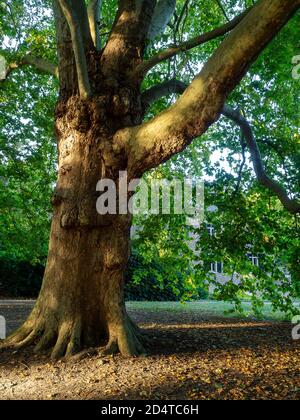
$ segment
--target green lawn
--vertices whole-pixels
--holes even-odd
[[[227,302],[207,300],[183,303],[177,302],[127,302],[127,308],[133,310],[158,311],[167,311],[177,313],[182,311],[195,312],[200,314],[209,316],[247,318],[257,318],[252,309],[251,303],[246,301],[242,302],[242,306],[244,311],[244,316],[237,312],[227,314],[226,312],[234,309],[234,305]],[[267,320],[286,321],[290,320],[285,314],[279,311],[273,311],[272,305],[269,303],[265,303],[260,319]],[[300,302],[296,304],[299,309],[300,314]]]

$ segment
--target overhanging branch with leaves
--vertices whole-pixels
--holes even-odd
[[[222,110],[221,113],[239,126],[241,130],[250,152],[254,170],[259,183],[272,192],[278,197],[282,204],[290,213],[295,214],[300,213],[300,203],[298,200],[290,198],[286,190],[276,181],[271,178],[266,172],[262,159],[259,147],[254,136],[253,131],[250,124],[242,114],[228,105],[225,105]],[[175,79],[157,85],[144,92],[142,96],[142,102],[145,110],[157,100],[171,94],[183,94],[188,87],[188,84]]]

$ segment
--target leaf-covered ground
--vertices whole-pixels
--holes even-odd
[[[154,311],[150,305],[130,306],[130,314],[148,333],[152,339],[148,357],[132,359],[124,359],[118,356],[104,358],[95,353],[80,359],[50,363],[46,356],[33,356],[30,351],[12,353],[7,351],[0,351],[0,399],[6,399],[300,399],[300,341],[293,341],[291,336],[292,326],[287,322],[247,320],[218,316],[206,311],[201,312],[185,309],[172,311],[169,305],[167,309],[162,306]],[[30,308],[30,304],[17,306],[18,323]],[[13,316],[10,308],[8,316]]]

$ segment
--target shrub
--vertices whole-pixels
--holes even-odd
[[[43,265],[33,265],[27,262],[8,260],[0,260],[0,297],[17,297],[32,298],[37,297],[41,286],[44,269]]]

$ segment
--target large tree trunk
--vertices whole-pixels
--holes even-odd
[[[104,339],[108,340],[105,352],[120,352],[125,355],[136,355],[144,351],[139,339],[140,333],[126,313],[124,298],[124,273],[128,262],[131,215],[98,215],[96,209],[96,185],[100,178],[110,178],[118,182],[119,170],[127,168],[123,153],[116,154],[113,150],[113,134],[120,122],[120,117],[110,119],[99,98],[84,102],[74,97],[58,103],[56,123],[59,155],[59,170],[57,186],[52,201],[54,209],[50,239],[49,253],[42,288],[36,304],[26,323],[8,340],[8,344],[20,346],[36,343],[36,351],[52,349],[52,357],[56,358],[77,352],[83,348],[104,344]]]
[[[21,346],[35,343],[37,351],[52,349],[52,357],[56,358],[75,353],[84,348],[106,344],[104,352],[120,352],[124,355],[137,355],[144,352],[138,327],[130,320],[126,312],[124,297],[124,276],[129,254],[131,215],[98,215],[96,209],[98,194],[95,190],[99,179],[108,178],[118,184],[120,171],[127,170],[128,158],[125,147],[115,135],[119,130],[141,124],[142,116],[140,81],[131,79],[128,74],[141,60],[145,34],[151,19],[150,9],[154,9],[155,1],[147,0],[138,10],[134,1],[121,2],[109,40],[102,52],[97,52],[90,44],[89,37],[79,40],[74,38],[85,32],[85,14],[77,13],[77,8],[85,10],[85,2],[75,0],[69,3],[54,1],[54,9],[56,20],[59,66],[60,96],[56,109],[55,124],[58,144],[59,166],[57,185],[52,200],[54,210],[51,231],[48,258],[41,291],[33,311],[23,326],[7,340],[6,345]],[[76,11],[77,20],[73,21],[60,6],[73,5],[69,11]],[[89,84],[94,94],[89,96],[84,73],[86,64],[88,71]]]

